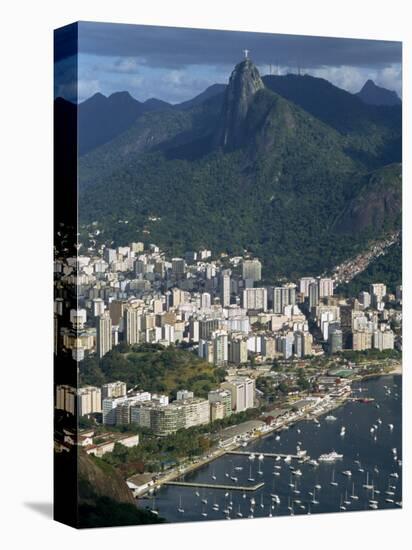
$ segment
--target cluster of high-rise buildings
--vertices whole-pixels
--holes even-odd
[[[57,298],[55,305],[55,329],[62,348],[70,350],[78,362],[91,353],[101,358],[120,342],[129,344],[156,343],[165,345],[184,343],[191,345],[203,359],[218,366],[246,364],[252,356],[262,362],[276,358],[302,357],[325,351],[332,354],[344,349],[364,350],[369,348],[388,349],[395,345],[385,304],[388,298],[386,287],[383,283],[372,284],[368,292],[362,291],[356,299],[342,300],[334,295],[334,280],[329,277],[305,277],[273,286],[261,285],[262,267],[258,259],[234,257],[213,261],[209,250],[187,252],[184,257],[169,258],[155,245],[145,246],[138,242],[115,249],[104,248],[89,256],[81,255],[63,262],[56,261],[55,269],[61,279],[74,285],[78,291],[79,308],[70,312],[69,326],[62,326],[61,317],[64,306],[64,298]],[[401,287],[393,299],[401,302]],[[317,328],[309,330],[309,324]]]
[[[105,384],[100,388],[92,386],[87,386],[77,389],[64,385],[56,385],[56,408],[81,416],[87,416],[101,413],[102,424],[110,426],[133,425],[150,429],[155,434],[161,436],[167,435],[181,429],[209,423],[246,410],[255,406],[255,382],[252,378],[244,377],[230,377],[214,390],[210,391],[207,398],[196,397],[193,392],[186,390],[177,390],[176,399],[170,402],[168,396],[164,395],[152,394],[143,390],[137,391],[133,390],[128,392],[125,383],[120,381]]]

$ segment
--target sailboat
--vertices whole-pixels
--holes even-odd
[[[256,480],[254,479],[256,478],[252,477],[252,464],[250,464],[250,469],[248,481],[253,482]]]
[[[373,484],[372,486],[372,492],[371,499],[369,499],[369,507],[372,509],[377,509],[378,507],[378,502],[375,498],[375,490]]]
[[[231,511],[230,510],[229,511],[227,503],[228,493],[225,493],[225,506],[223,510],[224,513],[227,514]]]
[[[292,474],[290,475],[290,479],[289,486],[292,488],[294,488],[295,485],[293,481]]]
[[[159,511],[155,508],[155,497],[153,497],[152,500],[152,506],[151,513],[155,515],[159,515]]]
[[[261,462],[259,459],[259,465],[257,473],[260,475],[263,475],[263,472],[261,468]]]
[[[347,490],[346,488],[345,493],[344,505],[345,504],[347,506],[351,504],[351,502],[348,497]]]
[[[212,509],[215,511],[219,511],[219,505],[216,500],[216,496],[215,495],[213,506],[212,504]]]
[[[263,491],[261,494],[261,499],[260,506],[263,510],[264,507],[263,496]]]
[[[352,483],[352,494],[350,496],[351,499],[354,500],[359,500],[359,496],[355,494],[355,485],[356,484]]]
[[[213,480],[217,480],[216,479],[215,469],[213,468],[212,472],[211,477]]]
[[[178,511],[180,513],[184,513],[184,509],[182,505],[182,498],[180,494],[179,498],[179,502]]]
[[[391,497],[395,495],[395,490],[394,492],[395,486],[390,485],[390,478],[388,478],[388,487],[386,491],[385,490],[385,494]]]
[[[203,517],[207,517],[206,506],[202,500],[202,509],[201,514]]]
[[[313,497],[311,502],[313,503],[311,504],[319,504],[319,502],[316,498],[316,486],[313,491]]]
[[[335,469],[333,469],[332,474],[332,479],[330,483],[331,486],[338,486],[338,482],[336,481],[335,480]]]
[[[300,490],[298,488],[298,480],[296,477],[293,491],[294,494],[300,494]]]
[[[340,500],[340,510],[345,511],[346,509],[346,508],[343,503],[343,495],[341,495]]]
[[[206,497],[205,494],[205,490],[203,490],[203,498],[201,500],[202,503],[206,505],[207,505],[208,502]]]
[[[233,474],[230,476],[230,478],[231,480],[236,483],[238,482],[238,477]]]
[[[369,472],[367,472],[366,478],[366,482],[367,483],[363,484],[363,488],[368,489],[366,490],[370,490],[373,489],[373,485],[370,484],[369,479]]]
[[[242,518],[243,516],[243,515],[240,509],[240,505],[239,503],[237,514],[236,512],[237,517]]]

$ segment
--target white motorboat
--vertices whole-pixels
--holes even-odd
[[[326,453],[319,456],[318,461],[327,462],[332,462],[336,460],[341,459],[343,458],[343,454],[339,454],[334,451],[330,452],[332,453]]]

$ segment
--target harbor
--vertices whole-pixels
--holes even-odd
[[[268,432],[250,441],[245,448],[221,450],[219,455],[172,481],[154,489],[152,494],[138,501],[140,507],[154,508],[169,521],[194,521],[204,519],[230,519],[333,512],[342,512],[349,510],[386,509],[402,507],[402,453],[401,430],[401,377],[388,376],[358,383],[355,389],[362,386],[365,394],[376,399],[370,406],[357,401],[346,400],[343,406],[335,409],[333,421],[325,419],[331,416],[324,413],[311,422],[295,422],[287,429]]]

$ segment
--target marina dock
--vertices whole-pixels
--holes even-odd
[[[281,453],[269,453],[261,452],[263,453],[258,452],[252,453],[249,451],[232,450],[234,451],[227,451],[227,454],[249,456],[252,454],[255,454],[255,459],[257,459],[260,454],[265,458],[278,458],[276,457],[285,458],[289,457],[292,459],[301,460],[306,461],[310,459],[310,457],[306,455],[287,454]]]
[[[210,483],[191,482],[177,481],[169,481],[164,483],[163,485],[188,487],[199,488],[218,489],[230,491],[234,490],[248,492],[246,491],[253,492],[259,489],[265,485],[265,483],[261,482],[254,485],[245,486],[237,485],[216,484]]]

